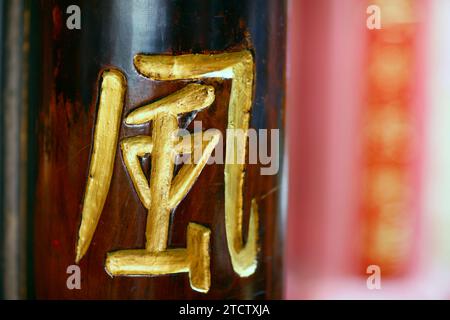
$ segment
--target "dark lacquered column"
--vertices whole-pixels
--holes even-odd
[[[162,299],[261,299],[282,298],[283,213],[283,185],[285,61],[285,5],[283,1],[233,1],[167,1],[159,0],[125,1],[121,0],[57,1],[42,1],[38,14],[41,22],[42,68],[40,83],[42,97],[37,112],[37,181],[35,185],[34,222],[34,269],[36,298]],[[191,221],[211,229],[210,252],[211,287],[206,294],[191,289],[188,273],[143,277],[110,277],[105,270],[105,256],[110,251],[144,248],[147,212],[136,193],[119,147],[116,152],[113,173],[107,197],[90,247],[79,263],[81,274],[81,289],[70,290],[66,287],[68,266],[75,265],[75,253],[92,153],[94,133],[99,103],[101,76],[105,70],[119,70],[127,80],[122,121],[134,109],[173,93],[192,81],[183,80],[161,81],[146,78],[136,70],[133,60],[136,54],[167,55],[196,54],[218,54],[247,50],[252,54],[254,61],[254,81],[250,129],[280,129],[279,172],[274,175],[261,175],[261,164],[246,165],[243,199],[243,237],[246,242],[252,198],[257,201],[259,215],[257,268],[249,277],[241,277],[233,269],[226,238],[224,164],[206,165],[192,188],[171,215],[168,242],[168,248],[186,248],[186,228]],[[232,80],[212,78],[200,82],[215,87],[215,101],[207,111],[198,112],[195,119],[202,121],[204,129],[215,128],[225,133]],[[152,135],[151,123],[133,127],[124,125],[121,121],[119,139],[136,135]],[[66,8],[75,3],[81,10],[81,29],[68,30]],[[151,156],[141,162],[144,171],[150,171]]]

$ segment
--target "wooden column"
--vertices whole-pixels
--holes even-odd
[[[283,162],[285,63],[285,5],[283,1],[193,1],[125,1],[121,0],[87,1],[42,0],[38,14],[41,22],[42,70],[38,86],[42,87],[42,98],[38,107],[37,130],[37,181],[35,185],[34,224],[34,272],[37,298],[132,299],[215,299],[219,298],[242,299],[282,298],[282,241],[284,232],[281,194]],[[109,276],[105,269],[106,254],[120,250],[145,249],[147,215],[149,211],[141,200],[125,163],[120,141],[133,136],[152,136],[154,120],[139,124],[125,122],[130,112],[151,103],[156,103],[193,83],[213,87],[215,100],[207,108],[179,116],[179,126],[193,133],[193,120],[201,121],[203,130],[218,129],[224,137],[227,128],[234,125],[244,125],[247,117],[229,111],[237,95],[236,111],[245,107],[245,96],[237,90],[241,79],[254,79],[244,83],[241,88],[250,88],[251,103],[249,117],[249,129],[280,129],[279,172],[274,175],[261,175],[262,164],[244,164],[242,244],[252,240],[248,235],[254,221],[249,219],[251,208],[258,211],[256,269],[238,269],[229,252],[239,251],[239,243],[231,241],[233,248],[227,243],[226,212],[227,196],[240,191],[227,189],[225,176],[235,176],[236,171],[225,164],[207,164],[203,169],[185,197],[171,213],[168,234],[167,251],[148,250],[150,254],[167,258],[172,249],[181,250],[197,239],[188,238],[188,229],[196,230],[194,237],[208,228],[211,232],[207,253],[210,259],[210,285],[206,293],[193,289],[192,282],[199,281],[191,274],[191,285],[187,272],[146,276]],[[107,194],[89,246],[79,263],[81,275],[81,289],[70,290],[66,287],[68,266],[75,265],[77,241],[86,205],[87,182],[92,178],[94,186],[99,172],[108,168],[100,165],[96,174],[92,171],[96,134],[99,129],[102,86],[106,70],[121,73],[125,80],[125,91],[112,172]],[[196,67],[200,68],[209,63],[220,69],[217,75],[185,73],[174,67],[165,78],[158,66],[150,76],[137,67],[135,57],[139,54],[150,56],[178,57],[184,55],[202,55]],[[68,29],[66,23],[69,16],[66,9],[75,3],[81,11],[81,29]],[[153,175],[152,156],[159,156],[154,151],[143,154],[139,162],[148,181]],[[208,60],[213,54],[220,62],[224,54],[242,52],[242,62],[232,54],[227,67]],[[184,271],[184,252],[175,250],[178,271]],[[252,60],[253,77],[244,78],[241,68]],[[187,252],[203,252],[204,247],[196,247]],[[201,240],[204,245],[208,240],[206,236]],[[178,60],[172,64],[182,66]]]

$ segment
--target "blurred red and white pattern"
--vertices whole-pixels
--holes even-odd
[[[407,299],[426,298],[443,299],[450,298],[450,18],[450,1],[443,0],[291,0],[289,4],[288,44],[287,113],[289,163],[289,207],[286,256],[286,299]],[[369,5],[378,5],[381,13],[381,29],[369,30],[366,25]],[[366,269],[370,265],[379,266],[381,271],[381,289],[369,290]]]

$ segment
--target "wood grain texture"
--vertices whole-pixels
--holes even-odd
[[[256,78],[250,127],[257,129],[279,129],[284,137],[285,5],[283,1],[199,1],[160,1],[154,0],[132,1],[113,0],[67,1],[42,1],[39,14],[42,25],[42,99],[38,112],[38,174],[36,186],[35,220],[35,282],[37,298],[98,299],[243,299],[281,298],[282,290],[282,244],[283,232],[281,204],[281,175],[260,176],[260,165],[247,165],[244,198],[244,241],[247,234],[249,213],[252,197],[258,202],[260,219],[258,266],[254,275],[241,279],[232,268],[226,240],[224,210],[224,165],[207,165],[190,191],[172,214],[169,230],[169,247],[185,247],[188,222],[199,223],[211,229],[211,290],[206,294],[191,290],[187,273],[152,277],[109,277],[103,268],[107,252],[124,249],[136,249],[145,247],[146,210],[135,191],[118,147],[109,193],[90,247],[80,264],[82,277],[81,290],[67,290],[66,285],[66,268],[75,263],[75,248],[88,172],[99,93],[99,78],[104,70],[114,66],[126,75],[128,85],[122,119],[134,109],[172,93],[193,81],[152,81],[138,74],[133,64],[133,58],[137,53],[154,54],[217,53],[249,49],[254,53],[256,65]],[[225,133],[231,80],[203,79],[202,83],[215,87],[216,101],[207,109],[198,113],[195,120],[201,120],[204,128],[216,128]],[[65,27],[66,7],[78,3],[82,13],[82,30],[69,30]],[[119,138],[140,135],[151,135],[151,124],[128,126],[122,122]],[[142,160],[144,171],[150,171],[151,158]]]

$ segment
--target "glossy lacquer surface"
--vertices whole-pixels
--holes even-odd
[[[93,0],[87,1],[42,1],[38,10],[42,51],[41,80],[39,85],[42,97],[37,113],[37,181],[35,187],[34,222],[34,270],[36,298],[136,299],[176,299],[184,298],[207,299],[244,299],[281,298],[282,288],[282,244],[283,234],[282,189],[284,118],[285,28],[285,5],[283,1],[154,1]],[[121,144],[131,137],[152,135],[163,131],[154,130],[152,121],[129,126],[125,119],[132,111],[158,101],[195,83],[214,90],[214,101],[195,115],[195,120],[202,121],[203,130],[214,127],[224,134],[234,113],[229,115],[233,79],[216,77],[171,79],[155,79],[137,70],[135,58],[141,56],[219,55],[233,52],[249,53],[253,66],[252,98],[248,127],[254,129],[280,129],[280,169],[277,175],[261,175],[261,164],[248,164],[243,167],[244,177],[242,191],[242,244],[248,241],[251,208],[258,211],[256,267],[239,271],[232,260],[233,250],[240,251],[228,242],[225,212],[227,205],[226,164],[205,165],[185,196],[171,212],[167,225],[167,249],[186,248],[192,223],[210,231],[209,248],[206,252],[210,259],[210,285],[203,281],[200,290],[194,290],[187,272],[146,276],[110,276],[105,268],[108,253],[150,247],[146,234],[148,209],[137,192]],[[99,121],[102,75],[112,70],[123,75],[125,90],[113,160],[112,174],[103,207],[90,242],[78,264],[81,272],[81,289],[69,290],[66,285],[68,266],[75,264],[76,250],[93,153],[96,125]],[[70,30],[66,27],[67,7],[76,3],[81,9],[81,30]],[[140,162],[148,180],[154,175],[152,165],[161,165],[145,152]],[[181,117],[177,126],[193,131],[193,123]],[[246,121],[237,118],[231,122]],[[155,184],[153,192],[159,193]]]

